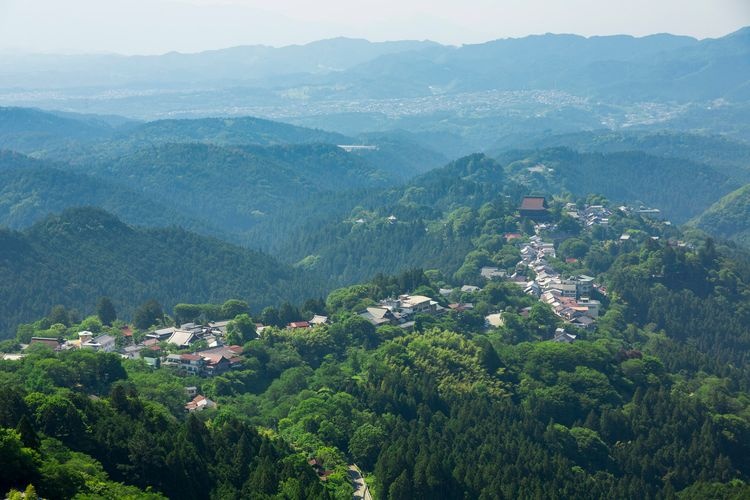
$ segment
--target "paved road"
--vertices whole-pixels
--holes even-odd
[[[352,497],[356,500],[373,500],[369,490],[359,468],[355,464],[351,464],[348,468],[349,475],[353,484],[355,487],[355,491]]]

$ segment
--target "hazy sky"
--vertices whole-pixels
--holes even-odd
[[[700,38],[720,36],[750,24],[750,0],[273,0],[0,0],[0,51],[13,50],[52,52],[109,52],[151,54],[174,50],[188,52],[247,44],[285,45],[338,36],[360,37],[372,40],[428,39],[451,44],[473,43],[493,39],[549,32],[589,35],[623,33],[638,35],[665,32],[692,35]]]

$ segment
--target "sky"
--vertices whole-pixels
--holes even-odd
[[[340,36],[364,38],[374,41],[409,39],[427,39],[455,45],[543,33],[574,33],[588,36],[626,33],[637,36],[666,32],[703,38],[721,36],[750,24],[750,0],[272,0],[0,0],[0,52],[160,54],[171,51],[190,52],[253,44],[281,46]]]

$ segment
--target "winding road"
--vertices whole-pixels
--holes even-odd
[[[373,500],[368,487],[361,473],[361,470],[354,464],[350,464],[348,468],[348,472],[355,489],[353,496],[354,500]]]

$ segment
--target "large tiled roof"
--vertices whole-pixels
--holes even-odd
[[[524,197],[521,206],[521,210],[545,210],[546,208],[545,197]]]

